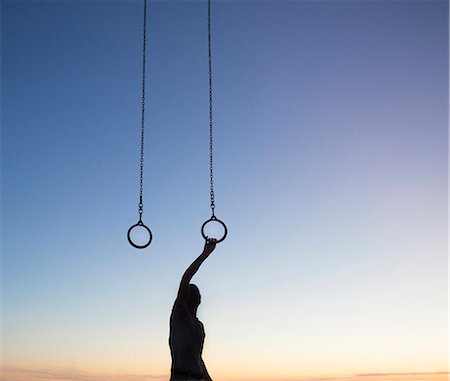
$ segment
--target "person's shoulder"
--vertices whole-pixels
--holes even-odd
[[[187,313],[188,313],[187,307],[185,302],[177,298],[174,303],[172,310],[172,316],[176,315],[179,316],[183,315]]]

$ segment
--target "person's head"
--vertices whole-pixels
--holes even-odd
[[[198,288],[195,284],[189,284],[188,293],[188,307],[193,311],[195,311],[201,302],[201,297],[200,292]]]

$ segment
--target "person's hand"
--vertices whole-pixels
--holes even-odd
[[[217,240],[208,238],[205,243],[205,246],[203,252],[209,255],[215,249],[216,245],[216,241]]]

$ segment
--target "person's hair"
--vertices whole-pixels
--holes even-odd
[[[196,305],[200,304],[200,292],[198,288],[195,284],[189,284],[188,293],[188,299],[190,304]]]

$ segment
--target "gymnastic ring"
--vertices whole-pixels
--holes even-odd
[[[210,239],[205,233],[204,230],[206,225],[211,222],[213,221],[217,222],[223,226],[224,230],[224,235],[219,239],[214,241],[217,243],[223,242],[222,241],[226,238],[228,230],[227,231],[227,227],[224,222],[218,219],[214,216],[212,216],[212,217],[204,222],[201,228],[201,233],[204,239],[207,241]]]
[[[152,234],[150,229],[141,221],[138,222],[130,227],[127,234],[128,242],[134,247],[138,249],[143,249],[149,246],[152,240]],[[138,245],[133,242],[131,238],[131,232],[135,227],[139,227],[137,226],[145,228],[149,234],[149,240],[143,245]]]

